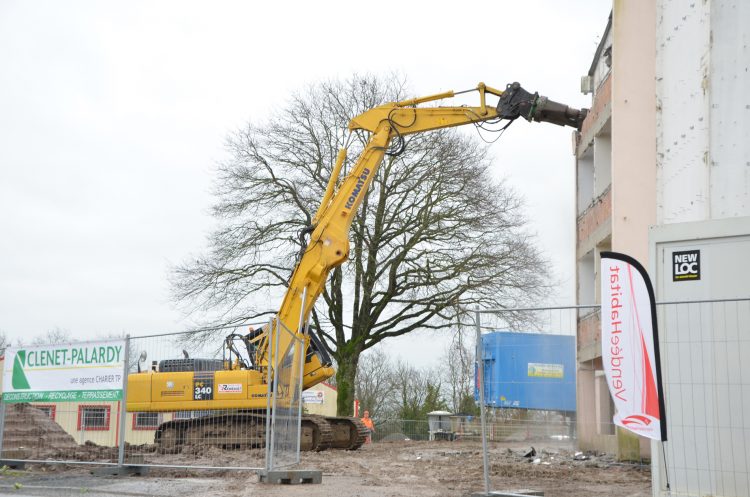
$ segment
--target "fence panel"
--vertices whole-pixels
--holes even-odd
[[[124,430],[124,463],[130,465],[247,469],[261,469],[265,467],[266,407],[265,397],[267,389],[260,373],[252,378],[262,396],[259,406],[249,409],[241,405],[255,392],[243,366],[250,360],[245,351],[229,348],[223,336],[241,335],[247,332],[247,326],[219,329],[210,336],[187,333],[166,334],[131,338],[129,344],[129,367],[131,378],[127,394],[133,411],[127,413]],[[150,410],[138,410],[137,406],[147,404],[149,399],[158,399],[158,403],[151,403]],[[234,407],[222,407],[220,402],[233,401]],[[158,379],[152,376],[149,370],[161,372]]]
[[[554,442],[565,442],[572,448],[575,443],[575,424],[570,418],[555,412],[535,412],[504,408],[489,408],[488,412],[487,431],[488,441],[501,443]],[[480,418],[476,416],[455,415],[450,417],[451,429],[432,434],[430,432],[429,422],[424,420],[412,420],[390,419],[378,420],[375,424],[375,432],[372,437],[373,443],[438,440],[455,441],[481,440]]]
[[[558,437],[571,437],[571,430],[561,431],[560,426],[572,427],[576,420],[577,372],[580,366],[577,360],[583,358],[576,346],[576,332],[580,321],[588,319],[587,309],[575,308],[550,308],[509,311],[482,314],[480,320],[483,352],[482,357],[484,373],[483,392],[486,406],[497,409],[490,411],[494,419],[501,418],[506,427],[517,426],[535,433],[547,432],[546,423]]]
[[[270,433],[270,442],[268,454],[268,469],[272,470],[291,466],[299,462],[300,455],[302,380],[302,369],[304,361],[304,342],[277,320],[275,328],[274,352],[272,357],[277,357],[281,360],[271,362],[277,364],[277,369],[273,376],[272,401]],[[288,343],[286,350],[279,350],[278,343]]]
[[[481,360],[476,364],[483,373],[478,379],[485,404],[484,454],[485,462],[485,488],[488,492],[493,486],[488,469],[490,463],[487,442],[549,441],[573,449],[615,453],[617,449],[617,437],[612,417],[614,409],[601,365],[601,332],[599,322],[599,306],[580,306],[478,311],[476,315],[477,338],[482,344],[478,353]]]
[[[247,325],[194,332],[170,333],[129,338],[118,342],[123,358],[118,359],[117,372],[118,386],[116,390],[90,390],[90,382],[103,383],[112,375],[96,373],[97,369],[68,367],[86,388],[69,389],[74,377],[59,380],[53,375],[46,379],[50,386],[43,392],[16,390],[16,384],[24,384],[29,362],[24,355],[2,366],[7,378],[13,377],[13,388],[6,392],[0,407],[0,458],[13,461],[231,469],[270,469],[287,467],[299,462],[302,403],[302,376],[305,352],[303,340],[273,320],[267,324],[274,332],[263,364],[254,364],[257,341],[242,339],[248,332]],[[71,356],[70,351],[84,346],[80,344],[51,344],[45,354],[45,362]],[[93,363],[101,362],[103,356],[94,356]]]
[[[483,311],[479,313],[482,335],[496,330],[529,331],[542,334],[559,331],[576,335],[576,441],[578,449],[608,452],[626,460],[652,459],[656,491],[666,492],[668,482],[672,495],[722,495],[738,497],[750,497],[750,370],[743,361],[750,355],[750,299],[731,299],[718,301],[656,303],[668,441],[663,445],[635,439],[624,443],[612,421],[614,410],[601,363],[601,327],[598,306],[582,306],[559,308]],[[488,394],[487,404],[492,405],[494,395],[491,359],[484,350],[482,358],[487,370],[484,381]],[[488,421],[488,438],[498,429]],[[511,362],[519,357],[504,353],[504,361]],[[553,369],[541,368],[550,374]]]
[[[429,436],[429,429],[428,422],[424,420],[411,420],[388,419],[384,420],[380,420],[375,423],[375,431],[372,436],[372,442],[388,442],[417,440],[428,440]]]
[[[664,490],[668,477],[672,493],[683,495],[716,495],[742,497],[750,497],[750,369],[745,362],[750,355],[750,299],[728,301],[669,303],[659,305],[657,313],[667,420],[668,441],[663,452],[658,451],[655,472],[660,472],[659,485]]]
[[[44,462],[58,461],[92,464],[116,464],[118,460],[118,438],[116,428],[119,411],[123,408],[122,387],[124,380],[124,368],[127,360],[124,356],[125,341],[121,339],[11,347],[3,352],[3,395],[0,411],[2,422],[0,445],[2,458],[11,461]]]

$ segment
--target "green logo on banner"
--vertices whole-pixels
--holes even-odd
[[[14,389],[30,389],[30,386],[25,374],[24,369],[26,361],[26,350],[19,350],[16,354],[14,361],[12,375],[12,385]]]

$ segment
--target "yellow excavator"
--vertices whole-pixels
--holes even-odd
[[[286,351],[296,338],[304,343],[303,389],[309,388],[333,376],[335,372],[326,350],[314,335],[306,332],[304,326],[331,270],[345,262],[349,255],[349,231],[357,210],[393,140],[402,140],[407,135],[468,124],[504,122],[506,126],[518,118],[580,129],[588,109],[577,110],[526,91],[517,83],[510,83],[501,91],[480,83],[476,88],[460,92],[449,92],[380,105],[350,120],[349,129],[369,132],[369,141],[348,174],[343,179],[339,178],[346,156],[346,149],[340,150],[323,198],[307,232],[310,238],[299,259],[274,322],[244,335],[234,333],[226,338],[225,346],[228,356],[223,359],[165,359],[152,369],[128,375],[127,410],[133,412],[207,411],[216,413],[199,418],[167,421],[157,428],[155,441],[163,452],[178,451],[186,440],[200,439],[217,446],[231,447],[236,446],[240,430],[244,435],[244,444],[259,447],[265,446],[265,414],[269,399],[269,385],[278,366],[279,354],[270,354],[274,350]],[[366,428],[357,418],[342,417],[302,416],[300,450],[357,449],[365,442]],[[478,92],[479,106],[421,106],[426,103],[449,98],[467,92]],[[282,326],[293,333],[273,333],[273,326]],[[488,94],[498,98],[497,105],[487,105]]]

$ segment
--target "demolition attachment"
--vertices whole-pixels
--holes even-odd
[[[520,116],[528,121],[547,122],[562,126],[570,126],[580,130],[588,111],[587,109],[575,109],[549,99],[536,93],[530,93],[522,88],[518,81],[507,85],[506,89],[500,97],[497,106],[498,115],[504,119],[513,120]]]

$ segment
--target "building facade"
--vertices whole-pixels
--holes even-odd
[[[577,302],[585,305],[599,302],[599,253],[611,250],[630,254],[647,267],[649,250],[648,227],[654,224],[656,219],[655,124],[655,73],[654,31],[643,28],[653,25],[655,8],[653,2],[643,1],[634,9],[632,4],[616,1],[588,73],[582,80],[582,91],[592,94],[591,110],[575,140],[577,198],[576,249]],[[577,331],[578,343],[578,436],[581,449],[614,452],[622,459],[639,459],[650,455],[650,444],[612,425],[613,406],[605,379],[601,358],[601,330],[598,310],[580,311]]]
[[[658,313],[668,441],[663,447],[612,426],[613,407],[602,371],[599,314],[595,311],[580,311],[577,332],[577,385],[578,439],[582,449],[607,451],[627,460],[653,455],[654,496],[669,495],[686,495],[750,496],[750,371],[741,358],[750,351],[750,266],[745,262],[750,256],[750,3],[725,1],[677,2],[666,0],[617,1],[582,88],[592,94],[591,111],[575,141],[577,181],[577,300],[579,304],[599,303],[599,254],[606,249],[626,253],[648,267],[660,305]],[[692,279],[677,278],[674,262],[688,254],[701,262]]]
[[[700,2],[675,2],[657,0],[655,29],[656,79],[656,223],[650,230],[649,268],[655,283],[657,301],[705,301],[699,304],[665,306],[659,337],[669,440],[663,449],[654,443],[652,471],[654,496],[678,495],[750,497],[750,369],[745,358],[750,352],[750,300],[731,301],[750,298],[750,198],[750,3],[715,0]],[[687,255],[695,258],[693,278],[685,279],[675,271],[676,262]]]

